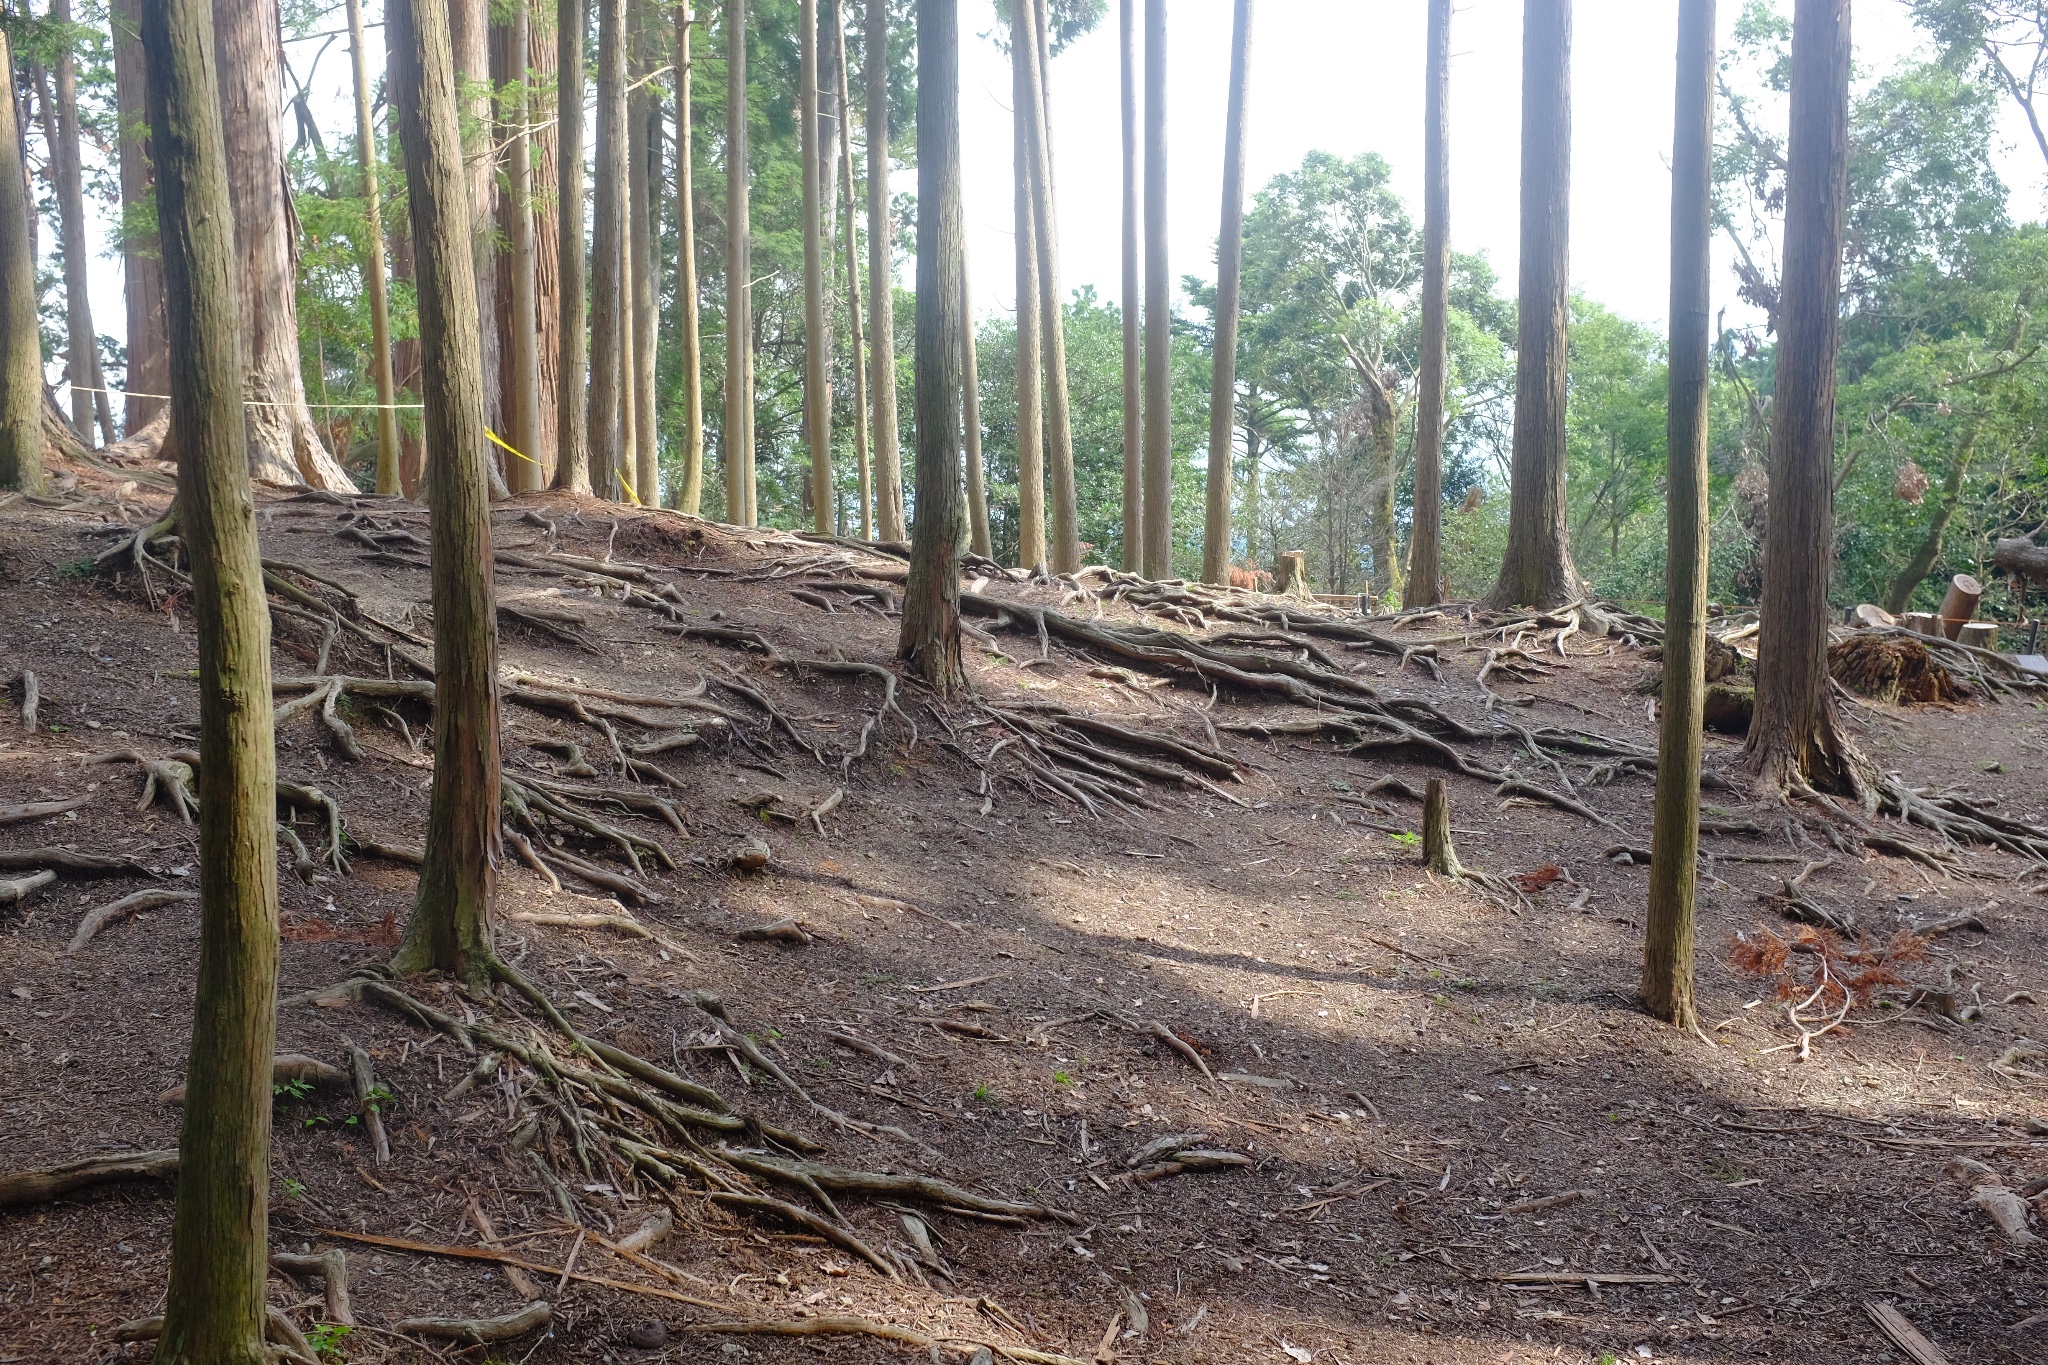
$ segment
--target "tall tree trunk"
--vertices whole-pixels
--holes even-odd
[[[1013,155],[1016,274],[1016,410],[1015,433],[1019,515],[1019,565],[1028,570],[1047,565],[1044,483],[1043,363],[1037,237],[1039,229],[1031,173],[1031,73],[1037,69],[1029,0],[1012,0],[1011,49],[1013,83]]]
[[[558,125],[535,100],[536,86],[545,82],[541,74],[557,71],[559,15],[543,0],[528,0],[528,121],[538,124],[529,137],[536,326],[539,379],[539,428],[534,440],[539,450],[528,452],[539,462],[540,487],[551,485],[559,456],[560,267],[557,141]]]
[[[501,405],[501,356],[505,340],[499,328],[497,292],[497,185],[498,159],[494,152],[498,129],[494,108],[490,46],[491,0],[445,0],[453,54],[463,155],[471,208],[469,237],[482,359],[486,422],[492,429],[503,430],[506,424]],[[503,472],[495,452],[491,459],[494,497],[505,495]]]
[[[1850,0],[1796,0],[1792,47],[1784,260],[1772,429],[1764,571],[1766,605],[1759,631],[1756,706],[1743,761],[1767,789],[1787,791],[1803,785],[1861,796],[1863,761],[1839,725],[1827,663],[1830,582],[1833,557],[1834,414],[1839,336],[1839,295],[1847,182],[1847,95],[1850,64]]]
[[[887,0],[866,0],[866,45],[865,96],[869,270],[870,389],[874,405],[874,449],[877,514],[881,539],[899,543],[907,538],[900,454],[894,324],[893,223],[889,189],[889,41]]]
[[[1145,0],[1145,306],[1142,572],[1151,580],[1172,577],[1171,310],[1172,287],[1167,251],[1168,221],[1166,0]]]
[[[647,0],[634,0],[631,29],[636,87],[629,103],[631,169],[629,242],[632,255],[633,399],[636,492],[643,505],[660,506],[660,481],[657,444],[656,361],[658,265],[656,251],[661,118],[660,102],[650,74],[654,66],[654,17]]]
[[[625,79],[624,0],[597,0],[598,52],[594,178],[594,219],[590,282],[590,365],[588,439],[593,487],[600,496],[613,496],[630,431],[621,425],[631,401],[624,387],[627,322],[625,265],[626,163],[624,92]]]
[[[1908,562],[1895,578],[1882,604],[1886,611],[1896,614],[1908,611],[1913,594],[1932,571],[1940,556],[1947,528],[1954,516],[1973,459],[1978,437],[1978,428],[1974,421],[1955,455],[1942,489],[1941,501],[1934,509],[1926,533]]]
[[[167,395],[169,382],[162,266],[155,236],[123,233],[122,246],[127,359],[124,433],[137,433],[167,407],[163,397],[133,395]],[[111,7],[121,206],[125,223],[130,212],[149,202],[153,194],[154,172],[147,127],[146,91],[148,70],[140,39],[140,0],[115,0]]]
[[[423,438],[415,428],[402,423],[400,430],[400,478],[402,491],[407,498],[423,498],[425,491],[425,450]],[[421,348],[416,331],[413,336],[393,343],[394,383],[401,402],[416,403],[420,389]],[[391,266],[393,278],[411,287],[414,282],[413,248],[409,223],[401,219],[393,228]]]
[[[1401,602],[1404,610],[1432,606],[1442,599],[1442,455],[1445,421],[1448,301],[1450,269],[1449,223],[1448,108],[1452,0],[1429,0],[1425,86],[1424,155],[1424,234],[1414,496],[1408,575]]]
[[[702,361],[696,252],[693,158],[693,123],[691,31],[697,16],[687,3],[677,14],[675,61],[676,117],[676,215],[679,244],[677,286],[679,322],[679,351],[685,424],[682,480],[676,506],[692,516],[701,512],[704,450]]]
[[[1489,599],[1495,606],[1558,606],[1574,598],[1581,589],[1570,555],[1566,521],[1567,442],[1566,427],[1569,304],[1570,66],[1572,0],[1524,0],[1520,268],[1515,420],[1512,451],[1508,542],[1500,575]]]
[[[756,497],[754,477],[754,380],[749,163],[749,106],[747,72],[748,0],[725,0],[725,26],[728,77],[726,113],[727,191],[725,274],[726,285],[724,415],[721,456],[724,466],[728,522],[745,527],[756,523]]]
[[[1026,75],[1030,106],[1025,125],[1034,216],[1045,406],[1043,440],[1051,487],[1051,554],[1054,573],[1074,573],[1081,567],[1071,408],[1067,373],[1058,244],[1059,231],[1049,113],[1050,48],[1045,0],[1019,1],[1019,8],[1030,11],[1031,58]]]
[[[873,516],[869,409],[862,328],[862,291],[859,267],[856,202],[850,128],[851,121],[849,63],[845,39],[844,0],[834,0],[833,45],[837,60],[838,158],[840,164],[849,329],[851,349],[850,365],[854,388],[854,432],[858,479],[860,539],[873,539]]]
[[[976,330],[969,260],[963,240],[961,259],[961,297],[963,353],[962,410],[965,445],[965,491],[970,534],[970,547],[975,554],[988,558],[993,555],[985,474]]]
[[[1143,569],[1143,497],[1141,362],[1142,299],[1140,285],[1139,135],[1136,18],[1141,0],[1121,0],[1119,18],[1122,161],[1121,273],[1123,440],[1122,568],[1129,573]]]
[[[1372,557],[1371,591],[1382,603],[1399,590],[1399,558],[1397,549],[1396,490],[1399,481],[1398,446],[1399,413],[1393,389],[1383,381],[1369,389],[1368,543]]]
[[[511,0],[509,15],[493,36],[494,75],[505,92],[502,103],[507,186],[500,198],[498,219],[507,249],[497,257],[498,313],[504,320],[499,386],[506,441],[518,454],[506,453],[503,468],[511,492],[537,491],[542,485],[541,444],[542,382],[532,158],[529,70],[532,62],[532,0]]]
[[[489,465],[472,247],[473,199],[465,174],[446,12],[437,0],[386,0],[386,22],[394,28],[393,98],[405,155],[409,210],[415,247],[427,444],[434,466],[431,481],[432,597],[436,676],[433,776],[424,853],[414,910],[392,965],[404,973],[439,969],[462,979],[474,990],[488,989],[496,963],[490,920],[500,853],[497,637],[490,570]]]
[[[354,484],[326,450],[306,401],[300,356],[296,304],[296,214],[288,195],[283,136],[281,28],[277,0],[248,0],[219,6],[215,32],[229,182],[241,283],[241,342],[248,455],[253,478],[276,483],[307,483],[332,491],[354,491]]]
[[[33,213],[26,182],[21,129],[12,80],[15,69],[11,42],[5,30],[0,28],[0,71],[6,72],[10,85],[0,105],[0,487],[38,495],[44,490],[42,414],[45,402],[36,264],[28,230]]]
[[[586,328],[588,265],[583,224],[585,43],[588,24],[585,0],[557,0],[557,251],[560,279],[557,300],[559,354],[556,396],[556,463],[554,487],[588,495],[593,491],[587,413],[588,334]]]
[[[250,476],[240,351],[242,266],[234,243],[228,159],[215,63],[213,6],[206,0],[150,0],[142,7],[142,38],[152,73],[149,95],[169,333],[171,403],[182,455],[176,506],[180,532],[191,558],[199,656],[200,758],[198,779],[201,934],[165,1319],[154,1359],[167,1365],[255,1365],[267,1359],[264,1342],[269,1172],[279,931],[269,630]]]
[[[73,426],[91,447],[95,416],[100,424],[103,445],[117,440],[111,417],[111,405],[99,374],[97,335],[93,325],[88,288],[89,254],[85,237],[85,214],[75,60],[68,42],[59,48],[55,63],[54,138],[50,140],[51,166],[59,209],[66,296],[67,340],[67,375],[72,388]],[[71,22],[70,0],[51,0],[51,21],[67,27]]]
[[[1218,256],[1218,285],[1216,297],[1204,542],[1204,581],[1218,585],[1227,584],[1232,548],[1233,438],[1235,423],[1236,371],[1242,256],[1243,198],[1243,167],[1247,138],[1246,111],[1252,11],[1251,0],[1236,0],[1224,153],[1224,178]]]
[[[1694,958],[1709,538],[1708,469],[1713,122],[1716,69],[1716,0],[1680,0],[1671,223],[1672,262],[1667,429],[1667,569],[1661,729],[1641,996],[1649,1012],[1688,1031],[1698,1031],[1694,991]]]
[[[357,135],[358,168],[363,180],[367,228],[362,269],[371,318],[372,342],[371,370],[379,409],[375,415],[378,448],[374,491],[385,496],[401,493],[399,428],[393,370],[377,151],[361,0],[347,0]]]
[[[964,531],[958,438],[965,317],[960,291],[963,275],[964,235],[959,107],[959,44],[957,0],[917,0],[918,78],[917,116],[918,188],[915,366],[916,513],[898,654],[943,698],[965,687],[959,615],[960,542]]]
[[[815,531],[826,534],[833,532],[834,491],[831,464],[831,402],[825,320],[824,206],[822,199],[819,97],[818,0],[799,0],[800,81],[800,150],[802,165],[803,272],[805,332],[804,414],[811,473],[810,491]]]

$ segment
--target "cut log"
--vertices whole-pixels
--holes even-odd
[[[179,1153],[173,1149],[156,1151],[97,1156],[43,1168],[0,1174],[0,1208],[18,1207],[47,1202],[68,1193],[97,1184],[126,1179],[162,1179],[176,1174]]]
[[[1882,608],[1871,604],[1861,604],[1854,609],[1853,618],[1855,624],[1867,628],[1888,628],[1898,625],[1897,618]]]
[[[1996,568],[2016,578],[2040,585],[2048,585],[2048,548],[2036,546],[2029,536],[1996,540],[1994,547],[1993,562]]]
[[[1899,625],[1917,633],[1930,636],[1940,634],[1937,614],[1925,612],[1908,612],[1898,618]]]
[[[1969,647],[1996,650],[1999,640],[2000,625],[1996,622],[1984,621],[1970,621],[1962,624],[1956,637],[1959,642]]]
[[[1983,589],[1979,580],[1969,574],[1957,574],[1952,579],[1943,601],[1940,613],[1942,632],[1948,639],[1956,639],[1962,625],[1974,618]]]

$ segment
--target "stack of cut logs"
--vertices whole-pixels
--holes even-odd
[[[1909,612],[1896,617],[1875,605],[1863,604],[1855,610],[1855,623],[1867,627],[1899,626],[1923,635],[1936,636],[1976,648],[1995,649],[1998,643],[1999,627],[1996,622],[1979,622],[1974,619],[1983,591],[1981,582],[1969,574],[1957,574],[1952,579],[1939,612]]]

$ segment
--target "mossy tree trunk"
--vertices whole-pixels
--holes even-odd
[[[1424,233],[1413,514],[1407,575],[1401,605],[1407,610],[1434,605],[1441,599],[1442,455],[1445,420],[1448,300],[1450,268],[1449,232],[1448,107],[1452,0],[1429,0],[1425,75],[1424,164]]]
[[[199,812],[201,937],[165,1319],[155,1358],[162,1365],[258,1365],[266,1360],[264,1335],[269,1167],[278,952],[275,786],[269,632],[248,459],[240,343],[241,286],[209,0],[150,0],[142,10],[142,38],[152,73],[149,94],[168,320],[171,407],[182,451],[177,500],[180,533],[191,556],[199,658],[200,726]]]
[[[444,970],[482,989],[495,965],[490,914],[500,853],[497,640],[491,579],[488,467],[481,349],[469,236],[470,202],[465,178],[446,11],[437,0],[387,0],[387,23],[393,25],[393,95],[405,157],[421,336],[424,419],[431,471],[432,599],[436,663],[435,756],[425,848],[415,907],[392,966],[400,971]]]
[[[17,103],[12,97],[0,101],[0,487],[40,494],[44,486],[42,413],[44,398],[36,265],[29,235],[30,214]],[[0,30],[0,70],[14,72],[13,53],[8,35]]]

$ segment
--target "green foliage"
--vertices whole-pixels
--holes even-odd
[[[348,1325],[327,1323],[316,1323],[307,1329],[304,1335],[320,1360],[339,1362],[345,1359],[343,1347],[353,1329]]]

